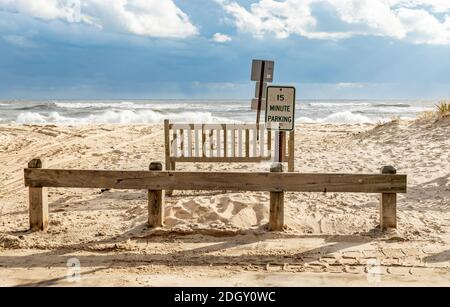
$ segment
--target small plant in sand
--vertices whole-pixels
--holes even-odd
[[[401,120],[400,116],[395,116],[391,117],[390,123],[399,124]]]
[[[436,111],[439,116],[444,117],[449,116],[450,114],[450,101],[440,101],[436,106],[437,111]]]
[[[400,118],[399,116],[395,116],[388,120],[378,120],[376,123],[376,128],[377,128],[389,125],[394,125],[399,124],[401,119]]]
[[[419,114],[418,118],[422,120],[426,120],[426,121],[435,119],[436,114],[435,113],[434,111],[424,111]]]

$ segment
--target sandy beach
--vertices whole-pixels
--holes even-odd
[[[252,286],[351,285],[374,286],[405,285],[449,285],[450,271],[450,116],[436,122],[432,120],[396,121],[384,124],[302,124],[296,126],[295,163],[297,172],[358,173],[379,173],[382,166],[394,165],[399,174],[408,174],[408,193],[399,195],[398,206],[398,229],[382,233],[377,227],[379,220],[379,195],[364,194],[312,193],[287,193],[285,203],[285,232],[270,233],[266,230],[269,214],[269,193],[178,192],[166,198],[165,229],[151,229],[147,227],[147,191],[49,189],[50,227],[47,232],[29,232],[27,194],[23,179],[23,170],[32,158],[42,158],[49,168],[126,170],[147,170],[151,161],[164,161],[163,125],[88,125],[74,126],[1,124],[0,132],[0,286],[25,285],[43,285],[86,286],[90,285],[197,286]],[[238,171],[268,171],[270,164],[203,164],[179,163],[177,170]],[[79,261],[81,278],[76,281],[66,277],[72,269],[67,266],[74,257]]]

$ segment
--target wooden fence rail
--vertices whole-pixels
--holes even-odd
[[[82,170],[42,169],[42,163],[38,158],[29,163],[29,167],[24,170],[25,186],[29,188],[30,224],[32,229],[46,229],[48,224],[48,212],[46,188],[98,188],[121,189],[140,189],[149,191],[149,222],[151,226],[160,227],[163,223],[162,219],[164,198],[163,190],[216,190],[239,191],[264,191],[271,192],[270,229],[275,230],[281,230],[283,223],[284,192],[341,192],[364,193],[381,193],[380,224],[382,228],[396,227],[396,193],[407,193],[407,175],[397,175],[393,167],[384,167],[381,174],[318,174],[282,173],[282,164],[276,164],[271,168],[271,172],[257,172],[253,173],[235,172],[188,172],[162,171],[162,163],[152,163],[149,171],[128,171]]]

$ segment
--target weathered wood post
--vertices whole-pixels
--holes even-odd
[[[170,127],[169,120],[164,120],[164,132],[165,152],[165,169],[170,171],[171,167],[170,154],[171,151],[170,146],[171,148],[170,139]]]
[[[289,144],[288,149],[289,149],[288,153],[289,157],[288,162],[288,172],[294,172],[295,170],[295,164],[294,166],[295,160],[295,131],[291,131],[289,137]]]
[[[391,228],[397,228],[397,193],[382,193],[380,201],[380,226],[381,230],[385,230]],[[381,170],[381,174],[395,174],[397,173],[396,169],[392,166],[384,166]]]
[[[49,215],[48,214],[48,192],[46,187],[29,187],[29,215],[30,231],[46,231],[48,228]],[[28,168],[43,168],[43,162],[39,159],[32,159],[28,164]]]
[[[150,227],[163,227],[164,203],[164,198],[162,190],[148,190],[148,220]],[[163,167],[162,168],[162,163],[158,162],[152,162],[149,167],[149,171],[162,171]]]
[[[175,162],[172,162],[170,156],[172,149],[171,151],[170,132],[170,125],[169,120],[164,120],[164,128],[165,148],[165,170],[169,171],[170,170],[175,170]],[[165,194],[170,197],[173,193],[173,191],[167,190],[166,189]]]
[[[270,192],[270,210],[269,231],[282,231],[284,227],[284,192],[283,191],[279,192]],[[283,172],[283,163],[273,163],[271,166],[270,172],[273,173]]]

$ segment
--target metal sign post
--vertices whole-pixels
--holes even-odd
[[[273,82],[274,65],[274,61],[258,60],[253,60],[252,65],[251,81],[256,81],[256,88],[255,95],[257,98],[257,103],[255,98],[252,102],[252,110],[256,105],[257,115],[256,121],[257,127],[257,138],[259,141],[259,127],[260,121],[261,111],[265,98],[264,96],[268,82]]]
[[[294,130],[295,126],[295,107],[296,91],[295,87],[281,86],[267,86],[266,101],[266,116],[265,120],[267,129],[278,131],[278,142],[276,142],[278,153],[278,161],[283,163],[284,150],[285,146],[284,142],[285,136],[285,132]]]

